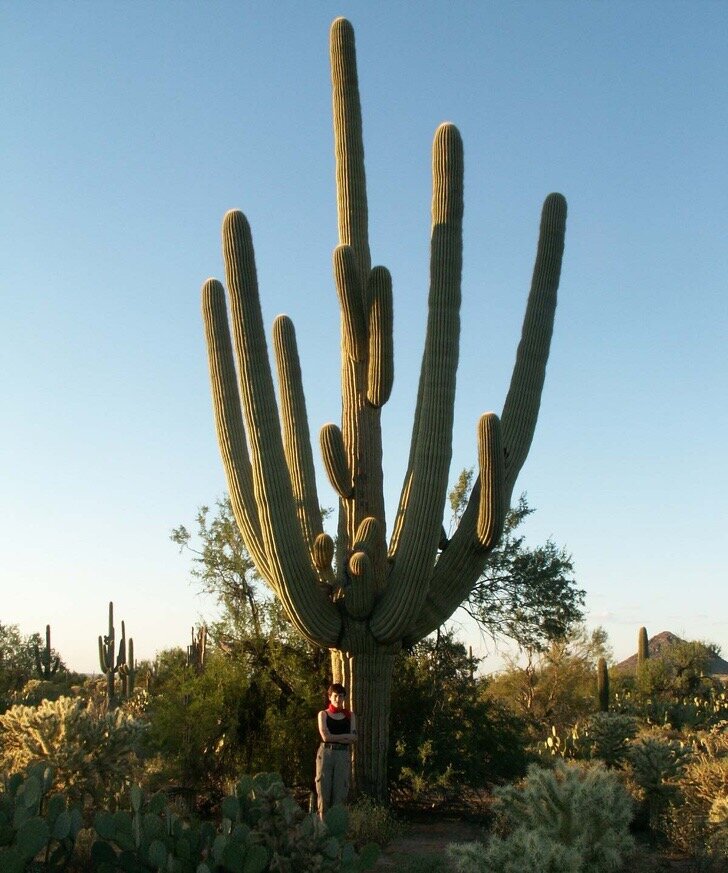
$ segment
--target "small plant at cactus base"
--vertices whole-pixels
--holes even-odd
[[[531,764],[526,780],[520,785],[496,789],[495,794],[499,801],[499,813],[507,835],[494,835],[487,844],[452,844],[447,853],[460,873],[578,873],[602,873],[619,870],[626,855],[632,850],[634,842],[628,831],[633,811],[630,797],[616,775],[599,764],[587,765],[558,761],[552,770]]]

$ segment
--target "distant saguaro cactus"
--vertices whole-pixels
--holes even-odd
[[[49,680],[54,677],[58,670],[60,665],[60,657],[52,658],[51,635],[50,625],[46,625],[46,643],[45,648],[41,651],[37,645],[33,646],[34,657],[36,670],[40,678],[44,680]]]
[[[606,661],[604,657],[599,657],[597,665],[597,683],[599,711],[606,712],[609,710],[609,676]]]
[[[223,221],[223,249],[232,323],[232,342],[223,285],[213,278],[203,285],[203,308],[217,432],[233,510],[249,552],[300,634],[315,644],[332,650],[332,678],[347,685],[358,722],[359,741],[353,752],[356,789],[380,798],[385,795],[392,661],[403,644],[410,645],[438,628],[468,595],[500,535],[516,479],[528,453],[536,423],[551,337],[564,241],[566,202],[560,194],[549,194],[544,204],[533,280],[512,378],[502,414],[484,413],[477,428],[480,473],[457,531],[448,543],[441,535],[448,486],[459,335],[463,198],[463,153],[461,137],[455,126],[445,122],[435,132],[432,162],[433,181],[429,313],[408,465],[389,544],[387,540],[383,486],[380,410],[389,397],[393,378],[392,285],[389,272],[382,266],[371,267],[361,118],[353,28],[341,17],[333,23],[330,33],[339,243],[333,254],[333,272],[341,309],[342,424],[325,424],[319,436],[326,472],[340,499],[337,542],[323,531],[295,333],[289,317],[279,316],[274,323],[273,340],[282,409],[279,417],[262,320],[251,231],[244,214],[231,210]]]
[[[134,656],[134,643],[133,638],[129,637],[128,648],[128,661],[127,658],[127,651],[124,622],[122,620],[122,639],[120,644],[119,661],[118,671],[121,679],[121,694],[124,699],[128,699],[134,694],[137,673],[135,657]]]
[[[115,631],[113,619],[113,602],[109,602],[108,621],[108,634],[103,636],[99,635],[98,640],[100,671],[107,677],[107,702],[109,707],[114,707],[117,703],[115,691],[115,676],[125,657],[126,647],[124,622],[122,622],[122,638],[117,655],[115,649]]]
[[[643,665],[645,661],[649,659],[649,645],[647,631],[645,627],[640,627],[638,634],[638,653],[637,651],[638,668]]]
[[[193,668],[198,674],[203,671],[205,664],[207,645],[207,627],[203,624],[198,629],[196,634],[194,627],[191,630],[191,643],[187,648],[187,666]]]

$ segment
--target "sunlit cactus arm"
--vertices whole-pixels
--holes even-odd
[[[232,332],[239,369],[239,393],[246,425],[254,494],[266,563],[259,568],[278,595],[292,623],[307,639],[319,645],[334,645],[339,636],[341,619],[338,611],[322,590],[298,521],[289,472],[285,457],[259,299],[252,238],[247,220],[241,212],[234,210],[226,215],[223,224],[223,249],[231,311]],[[214,394],[222,393],[214,388]]]
[[[317,493],[313,456],[295,332],[292,321],[286,316],[278,316],[274,322],[273,335],[281,403],[281,421],[285,454],[290,476],[299,522],[306,545],[311,549],[316,538],[323,530],[320,506]]]
[[[502,434],[506,469],[506,499],[508,504],[518,475],[527,456],[534,434],[540,405],[551,341],[564,246],[567,207],[565,198],[561,194],[553,193],[548,196],[543,205],[538,246],[531,287],[513,374],[501,417]]]
[[[268,560],[263,546],[257,509],[253,492],[252,474],[243,422],[227,314],[224,288],[218,280],[210,279],[202,287],[202,307],[208,353],[208,359],[217,436],[226,475],[232,508],[246,547],[262,575],[269,579]]]
[[[426,340],[420,376],[418,430],[411,438],[416,442],[409,499],[388,585],[376,608],[370,625],[373,634],[379,641],[393,641],[401,637],[418,614],[426,594],[440,537],[451,455],[453,417],[460,323],[460,289],[462,265],[463,163],[462,139],[455,125],[443,124],[437,130],[433,145],[433,183],[429,313]]]
[[[340,244],[351,246],[355,254],[363,291],[371,265],[368,237],[368,216],[361,109],[359,94],[354,31],[350,22],[343,18],[338,18],[332,24],[330,31],[330,56],[331,64],[338,223]]]
[[[334,250],[333,261],[334,277],[341,308],[342,321],[343,349],[352,361],[359,362],[366,360],[367,348],[367,330],[364,309],[363,294],[358,272],[354,249],[346,245],[340,245]]]
[[[394,374],[393,351],[393,317],[392,284],[391,276],[386,268],[378,266],[373,268],[370,274],[367,293],[368,313],[368,336],[369,348],[368,352],[367,401],[373,406],[378,408],[384,405],[389,398],[392,389]]]
[[[561,194],[550,194],[544,203],[532,283],[511,383],[500,424],[504,461],[501,513],[507,510],[517,474],[525,459],[535,429],[553,325],[565,235],[566,201]],[[483,466],[457,530],[437,562],[426,601],[416,622],[407,632],[405,641],[410,643],[432,632],[448,618],[468,595],[483,567],[487,554],[477,535],[481,502]],[[533,379],[533,386],[528,385],[528,378]]]
[[[320,445],[325,469],[331,485],[342,500],[350,499],[353,495],[352,475],[349,468],[342,433],[339,427],[332,423],[327,423],[320,430]]]

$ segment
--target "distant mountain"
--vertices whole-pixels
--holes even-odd
[[[649,639],[648,643],[649,655],[651,659],[659,658],[666,648],[676,643],[686,642],[670,631],[664,631]],[[728,675],[728,662],[716,654],[710,661],[708,673],[712,675]],[[632,672],[636,671],[639,656],[635,654],[616,665],[615,669],[624,672]]]

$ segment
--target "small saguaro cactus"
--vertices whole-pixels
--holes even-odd
[[[609,708],[609,676],[605,657],[599,657],[597,667],[597,684],[599,711],[603,712],[607,712]]]
[[[203,624],[198,629],[196,633],[193,626],[191,630],[191,643],[187,648],[187,666],[192,668],[198,673],[202,672],[205,665],[207,641],[207,627]]]
[[[60,664],[60,658],[58,655],[54,661],[52,657],[51,636],[51,632],[50,625],[46,625],[46,643],[45,648],[41,651],[37,645],[33,647],[36,671],[41,679],[48,680],[52,679],[58,671]]]
[[[134,653],[134,645],[133,638],[129,638],[128,647],[128,661],[127,658],[127,648],[125,640],[125,626],[122,620],[122,638],[120,646],[118,671],[121,679],[121,691],[123,699],[128,699],[134,694],[137,671]]]
[[[337,544],[323,531],[295,332],[291,319],[281,314],[273,325],[273,343],[280,390],[280,419],[264,332],[250,225],[242,212],[233,210],[224,217],[222,235],[232,332],[222,283],[212,278],[203,284],[203,308],[217,432],[233,510],[249,553],[298,631],[315,645],[331,649],[333,680],[347,685],[360,739],[354,748],[353,770],[356,789],[382,799],[385,793],[392,671],[397,651],[425,637],[446,621],[470,592],[500,536],[516,479],[529,451],[536,424],[551,338],[564,241],[566,204],[561,194],[550,194],[544,203],[533,279],[511,382],[501,417],[489,411],[478,421],[477,440],[480,473],[454,536],[448,541],[441,534],[451,456],[460,317],[463,197],[463,145],[457,127],[445,122],[435,132],[432,157],[433,180],[429,312],[408,464],[388,544],[383,487],[381,409],[390,396],[393,378],[392,281],[387,268],[371,265],[363,142],[354,35],[352,25],[342,17],[333,22],[330,34],[339,243],[333,254],[333,274],[341,310],[342,422],[321,428],[320,443],[326,472],[340,500]]]
[[[642,626],[639,630],[638,635],[638,649],[637,656],[638,668],[642,666],[649,658],[649,645],[646,627]]]
[[[119,670],[126,648],[124,623],[122,621],[122,638],[117,656],[115,648],[115,633],[113,617],[113,602],[109,602],[108,621],[108,634],[103,636],[99,635],[98,640],[100,671],[107,677],[107,702],[110,707],[114,706],[116,702],[115,689],[115,675]]]

